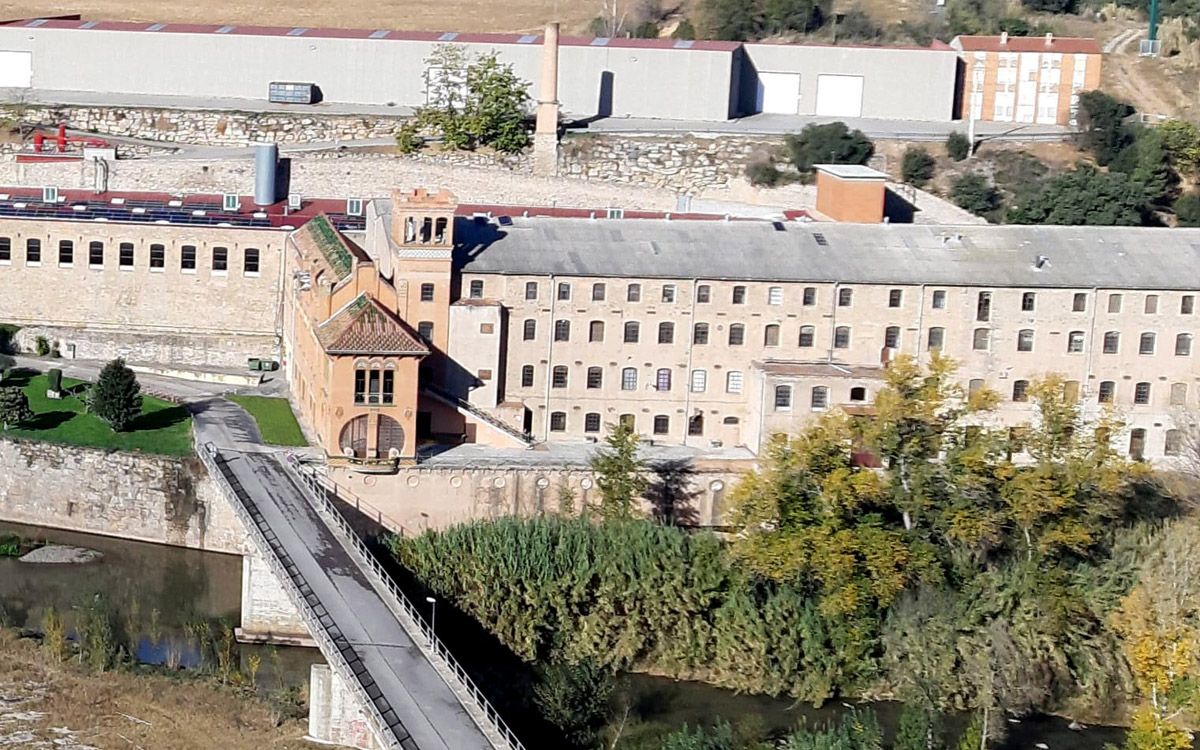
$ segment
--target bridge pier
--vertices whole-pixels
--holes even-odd
[[[309,708],[309,737],[320,742],[369,750],[385,750],[375,738],[366,715],[358,706],[355,696],[347,687],[342,679],[326,664],[313,664],[310,671]]]
[[[241,602],[241,623],[236,633],[241,642],[313,647],[317,646],[298,610],[274,572],[258,550],[254,549],[243,556]]]

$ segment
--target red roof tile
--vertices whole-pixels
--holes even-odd
[[[1019,37],[1010,35],[1003,45],[1001,36],[960,36],[955,39],[966,52],[1044,52],[1070,54],[1101,54],[1101,47],[1097,40],[1089,38],[1061,37],[1052,37],[1048,42],[1046,37],[1042,36]]]
[[[328,354],[366,355],[421,355],[430,353],[428,349],[405,325],[402,321],[364,292],[319,327],[317,337]]]

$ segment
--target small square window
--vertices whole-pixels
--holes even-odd
[[[812,306],[816,304],[817,296],[817,292],[815,287],[804,287],[802,295],[802,302],[803,306]]]
[[[484,281],[477,279],[475,280],[471,280],[469,286],[469,297],[473,299],[478,299],[483,297],[484,289]]]
[[[480,369],[477,374],[478,379],[482,381],[490,381],[493,376],[493,371],[490,369]]]
[[[946,305],[946,291],[942,290],[935,290],[932,295],[931,305],[933,309],[945,309]]]
[[[898,308],[902,306],[903,291],[899,289],[893,289],[889,291],[889,308]]]
[[[538,300],[538,282],[526,282],[525,287],[525,300]]]
[[[494,323],[480,323],[480,334],[493,334],[494,330]]]
[[[435,285],[431,283],[423,283],[420,287],[420,302],[430,302],[434,301],[435,295]]]
[[[676,287],[673,285],[664,285],[662,289],[662,302],[667,303],[674,303],[676,295]]]

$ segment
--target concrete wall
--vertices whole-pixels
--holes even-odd
[[[326,102],[380,106],[414,107],[425,105],[425,60],[439,44],[429,41],[144,32],[15,27],[0,27],[0,49],[33,52],[33,89],[40,91],[80,91],[124,96],[137,95],[266,100],[270,81],[316,82]],[[581,117],[601,115],[699,120],[726,120],[730,115],[730,92],[734,88],[733,53],[727,50],[686,50],[564,45],[560,53],[560,98],[565,114]],[[542,50],[540,44],[473,43],[464,45],[475,55],[497,51],[502,62],[512,63],[516,74],[531,83],[531,95],[537,92]]]
[[[312,640],[308,629],[298,610],[280,581],[259,551],[255,548],[243,557],[240,637],[276,643],[298,643],[312,646]]]
[[[777,44],[746,44],[744,50],[749,64],[743,67],[741,106],[744,112],[753,112],[757,72],[800,73],[800,115],[816,115],[817,81],[819,75],[826,74],[863,76],[862,118],[942,121],[951,120],[956,82],[957,53],[951,49],[938,49],[785,45]]]
[[[246,550],[246,531],[214,482],[210,480],[199,461],[5,439],[0,439],[0,520],[51,527],[225,553],[240,554]]]
[[[343,680],[327,664],[313,664],[310,671],[309,718],[309,736],[323,743],[372,750],[379,747],[371,731],[369,722]]]

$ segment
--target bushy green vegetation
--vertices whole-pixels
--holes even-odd
[[[257,424],[263,440],[266,444],[285,446],[307,446],[308,444],[287,399],[283,398],[243,395],[230,395],[228,398],[249,412]]]
[[[961,161],[967,158],[970,154],[972,145],[970,139],[965,135],[958,131],[952,131],[948,136],[945,144],[948,156],[955,161]]]
[[[814,124],[806,125],[799,134],[790,134],[785,137],[785,144],[791,160],[801,179],[806,181],[811,179],[816,164],[866,164],[874,152],[874,143],[858,129],[850,130],[846,124],[840,121],[821,125]]]
[[[64,378],[62,382],[66,393],[58,400],[47,398],[48,377],[29,370],[18,370],[5,377],[5,386],[17,386],[23,389],[34,416],[19,427],[9,427],[4,434],[49,442],[169,455],[190,455],[192,451],[191,419],[185,407],[150,397],[142,397],[140,414],[127,425],[125,431],[117,432],[95,414],[88,412],[80,396],[86,386],[80,381]]]
[[[824,24],[829,14],[830,0],[702,0],[701,11],[707,38],[740,41],[752,41],[780,34],[815,31]]]
[[[116,359],[106,364],[99,374],[97,380],[90,393],[90,410],[118,433],[129,428],[142,412],[142,399],[141,390],[135,374],[122,359]]]
[[[936,170],[936,160],[927,150],[921,147],[910,147],[905,150],[902,158],[901,167],[902,178],[905,182],[918,187],[924,187],[933,177]]]
[[[958,177],[951,183],[950,198],[959,207],[979,215],[986,215],[998,208],[1001,201],[1000,197],[996,189],[985,176],[977,173],[966,173]]]
[[[903,357],[891,363],[871,421],[831,413],[795,439],[776,438],[731,495],[731,542],[635,519],[602,522],[556,517],[477,522],[391,543],[395,556],[417,579],[474,618],[525,661],[591,665],[614,670],[638,669],[819,703],[834,696],[893,695],[911,707],[906,734],[930,736],[938,711],[963,708],[976,714],[974,748],[993,742],[1004,732],[1004,716],[1074,706],[1092,710],[1153,695],[1146,721],[1160,732],[1180,705],[1162,695],[1200,673],[1199,655],[1190,647],[1166,670],[1160,665],[1200,630],[1200,577],[1185,573],[1200,562],[1200,550],[1184,552],[1184,539],[1197,528],[1190,516],[1164,524],[1177,511],[1144,465],[1128,461],[1110,445],[1124,427],[1110,414],[1084,419],[1072,385],[1053,375],[1027,387],[1037,417],[1020,429],[990,427],[998,395],[984,389],[968,395],[956,383],[953,363],[936,356],[927,368]],[[851,449],[871,451],[883,466],[878,471],[855,464]]]
[[[501,64],[495,52],[473,57],[461,45],[439,45],[426,61],[427,79],[426,91],[428,104],[416,112],[416,130],[428,132],[441,139],[443,146],[449,149],[471,149],[487,146],[506,153],[520,152],[530,144],[528,82],[516,76],[511,64]],[[413,148],[418,132],[403,126],[397,136],[398,148]]]

